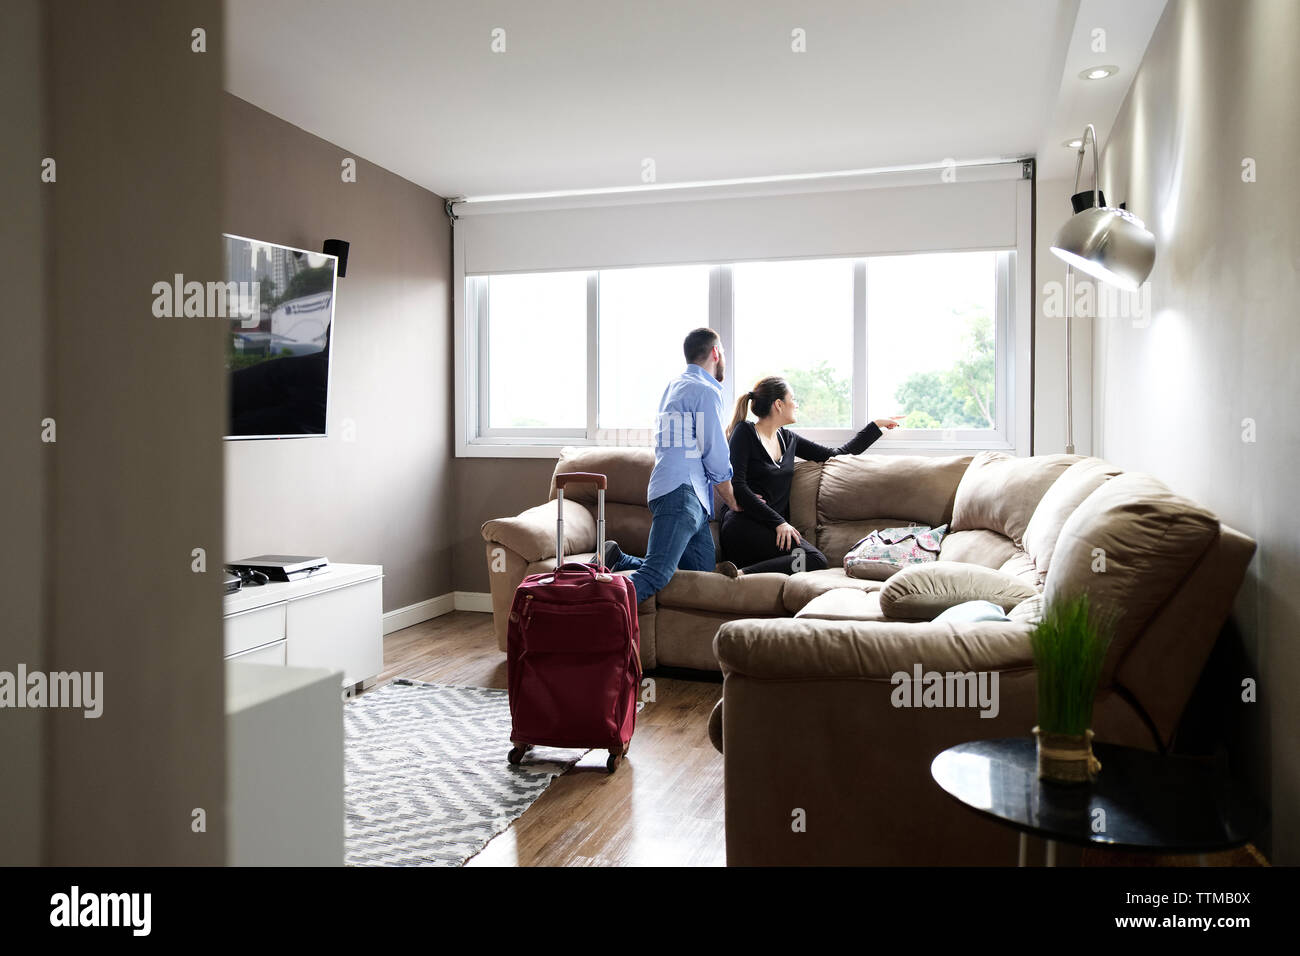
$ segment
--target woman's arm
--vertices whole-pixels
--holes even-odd
[[[788,432],[794,439],[796,456],[805,460],[824,462],[835,455],[860,454],[882,436],[882,429],[872,420],[848,442],[836,448],[825,446],[797,434]]]
[[[747,476],[750,457],[753,453],[756,440],[752,429],[747,422],[742,422],[734,431],[729,442],[732,471],[732,489],[744,515],[768,527],[775,528],[785,522],[785,518],[769,506],[750,487]]]

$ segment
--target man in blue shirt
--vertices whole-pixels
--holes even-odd
[[[669,384],[660,400],[654,445],[655,463],[648,487],[648,505],[653,517],[645,558],[625,555],[614,541],[607,542],[603,562],[613,571],[630,571],[639,603],[665,586],[676,569],[708,571],[715,570],[715,549],[709,522],[713,512],[713,486],[729,508],[740,511],[731,488],[732,470],[724,425],[721,383],[725,374],[725,356],[718,334],[710,328],[698,328],[689,333],[682,346],[688,364],[684,372]]]

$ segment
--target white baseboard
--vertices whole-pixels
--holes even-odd
[[[438,617],[454,610],[466,610],[492,613],[491,593],[456,591],[446,593],[430,599],[385,613],[383,617],[383,635]]]
[[[489,592],[454,591],[454,609],[491,613],[493,609],[491,596]]]
[[[447,593],[434,598],[388,612],[383,615],[383,633],[386,635],[394,631],[420,623],[454,610],[454,599],[452,593]]]

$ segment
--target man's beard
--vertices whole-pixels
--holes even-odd
[[[716,364],[714,374],[715,379],[720,383],[724,381],[725,377],[725,358]]]

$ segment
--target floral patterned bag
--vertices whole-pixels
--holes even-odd
[[[856,543],[845,556],[844,566],[847,576],[861,579],[884,580],[904,567],[937,560],[942,539],[948,531],[948,524],[934,528],[923,525],[914,525],[885,529],[873,532]]]

